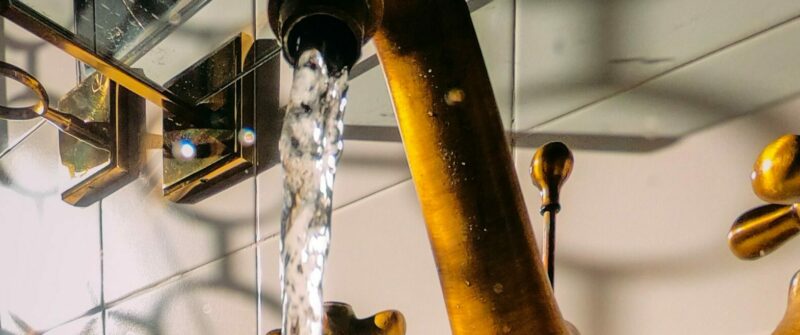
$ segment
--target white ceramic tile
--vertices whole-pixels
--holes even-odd
[[[517,101],[519,130],[524,130],[641,82],[646,79],[702,56],[707,53],[769,28],[800,13],[800,3],[791,0],[760,3],[744,0],[729,1],[717,0],[700,3],[690,0],[664,1],[557,1],[518,1],[517,58]],[[690,121],[699,124],[710,122],[702,119]],[[686,127],[676,127],[676,132],[686,131]],[[717,78],[725,85],[731,82]],[[744,68],[739,65],[728,69]]]
[[[621,135],[664,137],[679,136],[710,124],[732,117],[755,111],[768,105],[793,96],[800,90],[800,62],[793,55],[800,51],[796,43],[791,43],[800,31],[800,21],[795,21],[666,75],[624,94],[538,127],[532,130],[553,133]]]
[[[251,178],[243,181],[228,189],[197,204],[176,204],[164,199],[161,191],[162,155],[161,150],[149,150],[147,154],[145,168],[139,179],[103,200],[104,271],[106,300],[112,300],[175,274],[219,258],[232,251],[253,243],[255,239],[255,181]],[[148,132],[161,133],[161,112],[148,105]]]
[[[102,318],[100,314],[97,314],[92,316],[79,319],[60,326],[51,330],[46,331],[43,335],[103,335],[103,329]]]
[[[0,301],[5,313],[13,313],[37,329],[47,329],[83,314],[100,303],[100,228],[98,207],[76,208],[61,201],[58,178],[59,170],[63,169],[58,158],[57,131],[51,127],[43,127],[38,130],[26,141],[0,160],[3,177],[0,187],[0,264]]]
[[[106,312],[106,334],[147,335],[210,334],[257,334],[257,296],[255,247],[249,247],[211,263],[143,293],[113,304]]]

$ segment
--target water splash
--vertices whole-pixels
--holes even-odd
[[[311,50],[302,53],[294,74],[294,79],[279,146],[284,176],[284,202],[281,229],[281,267],[283,316],[282,323],[282,335],[322,335],[324,315],[322,289],[324,266],[330,243],[330,219],[332,208],[332,194],[336,167],[342,148],[343,114],[345,110],[348,74],[346,70],[333,74],[329,73],[320,52]]]

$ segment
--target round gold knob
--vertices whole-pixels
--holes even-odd
[[[569,176],[572,170],[574,161],[572,153],[566,145],[560,142],[552,142],[544,145],[537,150],[532,159],[530,170],[530,175],[534,184],[540,191],[542,202],[542,212],[551,209],[556,211],[560,210],[559,197],[560,188]]]
[[[753,189],[756,195],[768,202],[789,205],[800,202],[800,156],[798,152],[800,144],[800,136],[788,134],[779,138],[764,148],[754,165],[753,172],[751,176]]]
[[[755,259],[765,256],[779,247],[785,242],[800,232],[800,218],[797,205],[766,205],[754,209],[740,216],[733,225],[728,236],[729,247],[736,256],[742,259]]]

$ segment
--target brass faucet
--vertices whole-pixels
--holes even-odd
[[[317,48],[334,61],[333,69],[351,67],[358,58],[360,46],[373,36],[391,94],[411,172],[421,204],[437,266],[453,334],[568,334],[569,330],[559,311],[541,261],[522,196],[488,75],[466,3],[462,0],[271,0],[269,4],[270,23],[282,43],[285,58],[291,63],[306,48]],[[342,31],[343,35],[331,36],[333,31]]]
[[[767,255],[800,232],[800,214],[798,210],[800,199],[800,136],[788,134],[777,139],[768,145],[760,154],[755,162],[751,176],[753,191],[761,199],[771,203],[751,210],[737,218],[728,235],[728,240],[731,251],[741,259],[754,260]],[[793,276],[790,288],[788,305],[784,317],[772,335],[783,335],[798,334],[800,330],[800,271]]]

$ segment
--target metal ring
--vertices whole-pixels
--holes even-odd
[[[0,105],[0,119],[13,120],[26,120],[35,118],[44,114],[49,107],[49,99],[44,87],[40,82],[31,75],[23,70],[13,65],[0,61],[0,75],[14,80],[24,85],[30,89],[38,96],[39,100],[33,105],[26,107],[10,107]]]

